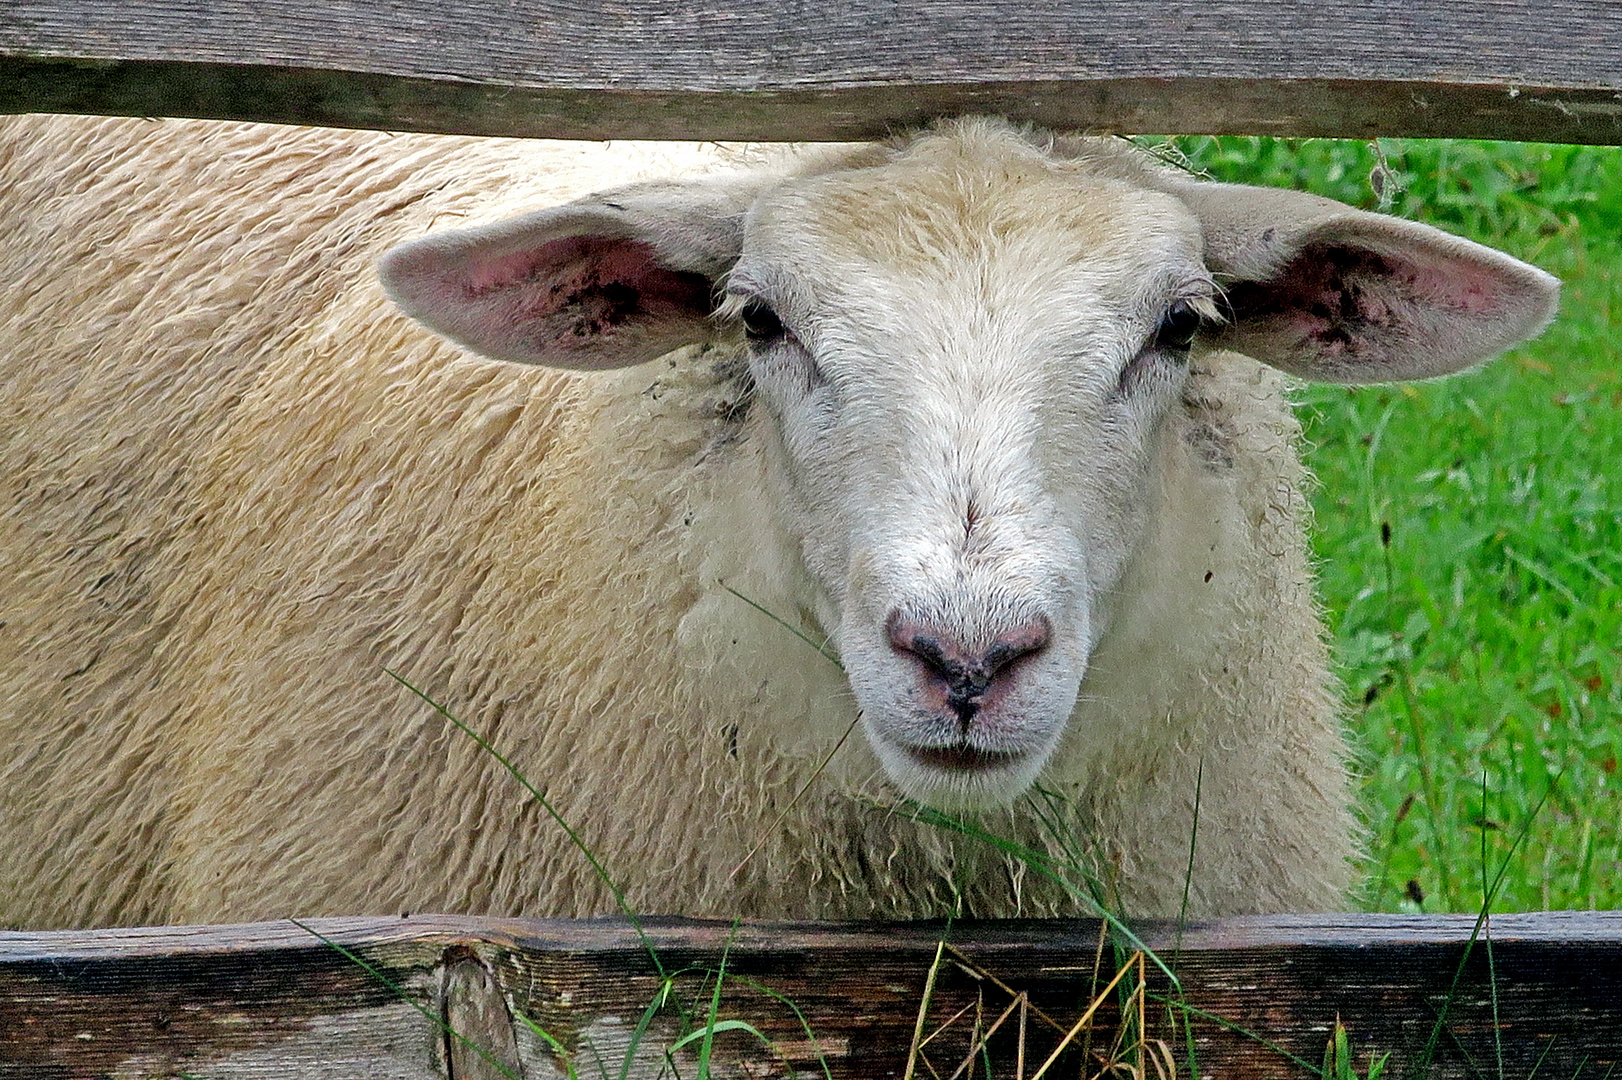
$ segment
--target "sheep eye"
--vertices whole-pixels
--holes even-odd
[[[1188,351],[1201,326],[1201,317],[1187,302],[1179,302],[1170,309],[1161,321],[1156,331],[1153,344],[1155,349],[1162,352],[1180,353]]]
[[[748,341],[759,343],[766,343],[784,335],[785,329],[775,312],[764,302],[757,300],[750,300],[742,309],[740,315]]]

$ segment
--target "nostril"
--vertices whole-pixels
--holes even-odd
[[[950,643],[938,635],[930,633],[917,623],[901,616],[899,612],[893,612],[887,621],[887,634],[893,647],[899,652],[908,654],[920,661],[934,673],[949,681],[953,678],[954,663],[949,653]]]
[[[1043,616],[1000,633],[985,648],[972,648],[953,635],[936,627],[907,618],[895,611],[887,621],[886,630],[892,646],[899,652],[908,654],[948,685],[955,695],[966,697],[982,694],[998,676],[1023,658],[1042,651],[1051,641],[1051,623]]]
[[[999,636],[985,653],[981,662],[989,675],[994,676],[1020,659],[1044,650],[1051,640],[1051,625],[1046,618],[1038,618]]]
[[[949,652],[949,648],[940,638],[924,634],[917,634],[908,639],[902,648],[922,661],[931,671],[949,681],[957,677],[962,665],[954,656],[956,649]]]

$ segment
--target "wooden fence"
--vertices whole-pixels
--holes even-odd
[[[439,918],[331,919],[243,926],[0,934],[0,1078],[107,1077],[457,1078],[564,1077],[570,1060],[580,1077],[693,1077],[701,1050],[711,1006],[714,971],[726,971],[716,1019],[748,1022],[759,1034],[717,1023],[710,1063],[713,1076],[880,1079],[910,1074],[945,1079],[970,1055],[1000,1076],[1032,1078],[1125,960],[1132,969],[1121,988],[1138,990],[1135,944],[1102,949],[1099,923],[1086,921],[871,925],[651,922],[645,942],[624,922]],[[1145,1032],[1209,1078],[1307,1077],[1319,1066],[1337,1018],[1346,1028],[1357,1065],[1389,1052],[1388,1076],[1403,1076],[1429,1058],[1433,1077],[1602,1078],[1622,1063],[1622,912],[1497,916],[1479,938],[1472,917],[1336,916],[1239,919],[1193,926],[1145,925],[1138,936],[1178,977],[1177,987],[1147,958],[1141,1007]],[[1119,1031],[1123,991],[1104,994],[1090,1035],[1076,1035],[1050,1075],[1076,1076],[1083,1055],[1097,1065]],[[668,975],[674,988],[639,1040],[635,1034]],[[1127,998],[1133,1032],[1140,1001]],[[980,1037],[1007,1013],[988,1041]]]
[[[534,136],[763,139],[860,139],[937,115],[970,111],[1002,113],[1061,128],[1145,132],[1462,136],[1622,143],[1622,5],[1612,0],[1038,0],[504,0],[500,3],[352,0],[5,0],[0,3],[0,109],[255,119],[340,126]]]

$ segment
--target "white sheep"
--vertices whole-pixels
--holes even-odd
[[[1332,908],[1343,903],[1355,850],[1336,700],[1311,591],[1294,423],[1276,371],[1348,382],[1430,377],[1471,365],[1540,329],[1553,312],[1557,285],[1538,269],[1433,229],[1289,192],[1195,182],[1117,141],[1055,140],[988,119],[944,123],[906,140],[742,162],[712,147],[544,144],[198,123],[22,117],[4,123],[0,159],[5,512],[0,540],[0,924],[38,927],[433,910],[576,916],[614,910],[610,894],[558,828],[486,754],[384,673],[394,669],[485,735],[542,789],[644,912],[796,918],[1074,913],[1072,896],[987,844],[913,820],[904,797],[957,812],[989,832],[1058,852],[1035,807],[1091,854],[1112,901],[1148,914],[1198,915]],[[373,262],[389,288],[407,311],[477,352],[530,366],[480,361],[405,319],[379,288]],[[862,730],[815,770],[859,717]]]

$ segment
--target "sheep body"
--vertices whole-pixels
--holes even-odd
[[[7,508],[0,540],[0,741],[0,924],[37,928],[435,910],[577,917],[614,910],[612,897],[553,821],[476,746],[384,673],[392,669],[482,732],[537,784],[644,912],[795,917],[1053,914],[1078,910],[1065,891],[977,840],[953,836],[900,813],[872,750],[853,736],[797,803],[791,800],[854,720],[850,688],[837,666],[745,601],[815,634],[800,543],[783,520],[763,409],[746,407],[738,344],[692,346],[640,367],[586,374],[473,360],[390,310],[371,268],[385,247],[453,217],[486,220],[640,177],[703,172],[727,155],[695,146],[539,144],[196,123],[27,117],[5,121],[0,190],[15,240],[3,249]],[[1341,737],[1306,551],[1297,432],[1276,372],[1233,352],[1200,357],[1158,450],[1148,543],[1126,571],[1114,625],[1093,656],[1070,727],[1044,774],[1066,829],[1084,841],[1130,911],[1175,913],[1194,843],[1189,905],[1198,914],[1333,908],[1350,883],[1354,844]],[[1057,848],[1026,802],[977,816],[980,827],[1045,851]]]

